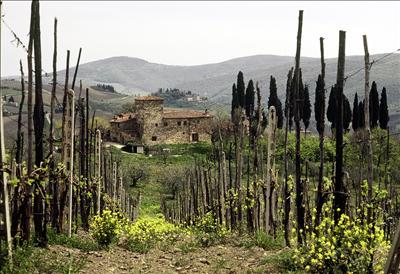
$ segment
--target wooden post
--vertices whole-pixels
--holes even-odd
[[[295,73],[294,77],[295,82],[294,89],[295,95],[294,110],[296,134],[296,172],[295,176],[296,180],[296,196],[297,218],[297,226],[298,244],[302,246],[303,240],[303,236],[305,232],[305,225],[304,220],[305,210],[303,202],[303,197],[304,193],[303,186],[301,182],[301,167],[300,160],[301,162],[300,147],[300,114],[299,101],[300,65],[301,38],[302,34],[303,12],[304,10],[300,10],[299,13],[298,23],[297,44],[296,54],[295,61]]]
[[[290,214],[291,198],[290,191],[288,183],[288,153],[287,148],[288,138],[289,120],[290,110],[289,112],[291,101],[290,103],[291,86],[292,82],[293,66],[288,74],[286,89],[285,112],[286,121],[285,122],[285,129],[284,152],[284,171],[285,177],[284,192],[284,232],[286,245],[290,248],[290,222],[289,224]]]
[[[324,128],[325,118],[324,120],[325,114],[325,90],[324,92],[321,109],[321,118],[320,116],[321,126],[320,124],[321,129],[319,133],[319,140],[320,158],[320,162],[318,182],[317,192],[316,209],[316,222],[315,226],[319,225],[321,216],[322,207],[324,202],[323,185],[324,161]],[[321,76],[322,88],[325,89],[325,71],[324,50],[323,37],[320,37],[320,41],[321,63]]]
[[[113,173],[113,177],[112,192],[113,201],[115,202],[116,200],[116,195],[117,179],[117,163],[115,162],[113,162],[112,168]]]
[[[96,137],[97,151],[97,163],[98,161],[97,170],[97,176],[96,176],[98,184],[97,187],[97,214],[100,215],[100,211],[101,205],[100,206],[101,200],[101,181],[102,183],[101,177],[102,179],[101,172],[101,156],[102,158],[101,151],[101,142],[102,142],[101,138],[101,134],[100,130],[97,129],[96,131],[97,139]]]
[[[334,212],[334,218],[335,224],[337,224],[341,215],[344,213],[346,202],[346,193],[344,193],[343,176],[343,93],[344,81],[345,59],[345,44],[346,32],[341,30],[339,33],[339,53],[337,71],[337,82],[335,86],[336,108],[336,121],[335,125],[336,129],[336,169],[335,173],[334,196],[333,206]]]
[[[12,256],[12,249],[11,226],[11,222],[9,205],[8,182],[7,173],[3,171],[5,162],[5,154],[4,131],[3,108],[3,95],[1,86],[0,82],[0,162],[2,186],[0,190],[0,207],[1,205],[0,213],[4,213],[0,215],[0,228],[3,222],[5,229],[5,233],[7,244],[8,255],[11,260]],[[2,8],[2,1],[0,1],[0,15]],[[1,32],[1,22],[0,24],[0,34]],[[1,65],[1,58],[0,63]],[[1,71],[0,74],[1,77]]]
[[[71,237],[72,231],[72,219],[73,195],[73,182],[74,172],[73,174],[74,166],[74,128],[75,104],[74,91],[70,88],[68,96],[70,101],[71,109],[70,107],[71,115],[71,131],[70,158],[70,168],[69,173],[70,171],[69,177],[70,175],[69,188],[69,222],[68,233],[68,237]]]
[[[371,140],[370,120],[369,107],[369,96],[370,92],[369,81],[369,75],[370,67],[369,54],[367,40],[367,36],[363,35],[364,52],[365,54],[364,58],[365,64],[365,82],[364,87],[365,91],[364,100],[365,100],[364,105],[365,129],[365,135],[367,146],[367,170],[368,192],[368,203],[371,203],[372,197],[373,173],[373,154]],[[370,207],[368,207],[368,222],[372,222],[371,218],[372,216]]]

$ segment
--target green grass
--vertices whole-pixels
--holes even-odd
[[[48,231],[49,244],[54,245],[60,245],[71,248],[76,248],[86,252],[100,250],[100,248],[98,244],[92,239],[88,237],[89,238],[83,238],[78,236],[74,234],[71,238],[64,234],[57,234],[54,230],[50,229]]]
[[[24,246],[15,248],[13,252],[13,264],[4,261],[0,266],[0,274],[19,274],[42,273],[66,273],[70,274],[75,273],[79,273],[86,263],[86,259],[81,256],[68,253],[67,254],[51,252],[50,250],[41,248],[35,248],[29,245],[24,245]]]
[[[293,251],[289,249],[285,249],[275,254],[270,254],[261,260],[260,264],[267,265],[272,265],[278,268],[281,274],[282,273],[297,273],[298,269],[294,262],[292,258],[293,256]]]

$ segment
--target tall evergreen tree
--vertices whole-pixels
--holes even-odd
[[[278,97],[278,99],[276,108],[277,122],[277,128],[282,129],[283,127],[283,121],[284,123],[283,113],[282,104]]]
[[[237,90],[235,82],[232,87],[232,96],[231,113],[231,118],[233,121],[234,117],[235,109],[237,109],[239,106],[239,100]]]
[[[379,116],[379,94],[377,90],[377,86],[375,82],[376,81],[373,81],[370,93],[370,103],[369,107],[370,117],[370,124],[371,128],[374,128],[378,126]]]
[[[293,86],[292,81],[293,67],[289,70],[287,78],[286,90],[285,107],[284,112],[285,110],[285,116],[289,123],[288,122],[290,131],[292,126],[293,120]]]
[[[245,86],[243,74],[240,70],[237,77],[237,84],[236,86],[238,95],[239,105],[240,107],[244,108],[245,106]]]
[[[277,120],[277,128],[282,128],[283,126],[283,113],[281,101],[279,99],[277,93],[276,79],[272,76],[270,76],[270,92],[268,100],[268,108],[269,110],[270,106],[274,106],[276,110]]]
[[[331,129],[333,130],[335,127],[335,112],[336,108],[335,95],[335,91],[334,87],[332,87],[330,93],[328,101],[327,114],[327,118],[328,120],[331,124]]]
[[[379,124],[382,129],[386,129],[388,128],[389,116],[387,101],[387,96],[386,89],[384,86],[383,89],[381,93],[380,107],[379,110],[380,110],[379,115]]]
[[[304,127],[305,127],[304,130],[306,131],[309,125],[311,116],[311,104],[309,94],[309,90],[308,85],[306,85],[303,91],[303,118],[302,116]]]
[[[271,106],[275,106],[276,108],[277,94],[276,79],[272,76],[270,76],[269,94],[268,101],[268,110]]]
[[[316,122],[317,130],[319,134],[322,134],[324,130],[325,116],[325,94],[324,83],[323,83],[321,75],[318,75],[318,79],[316,85],[316,93],[315,97],[314,110]]]
[[[352,120],[352,112],[349,100],[348,99],[344,94],[343,97],[343,128],[345,132],[347,132],[349,131],[349,127]]]
[[[364,100],[359,102],[358,111],[358,124],[360,129],[365,128],[365,119],[364,104]]]
[[[299,95],[298,99],[299,101],[300,119],[303,119],[304,113],[303,115],[304,105],[305,94],[305,89],[302,78],[302,71],[300,68],[299,73],[300,80],[299,85]]]
[[[249,79],[251,80],[249,81],[246,89],[245,100],[245,106],[246,116],[249,118],[253,117],[254,111],[255,90],[254,87],[253,80]]]
[[[353,130],[356,131],[359,129],[359,112],[358,108],[359,108],[358,98],[358,94],[356,92],[354,97],[353,104],[353,109],[352,126]]]

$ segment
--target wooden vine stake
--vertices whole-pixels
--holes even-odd
[[[7,174],[4,170],[5,156],[4,131],[3,108],[3,97],[1,91],[0,106],[0,160],[1,176],[2,186],[0,192],[0,207],[1,205],[0,214],[0,227],[5,233],[7,243],[8,251],[8,255],[11,260],[12,257],[12,247],[11,228],[11,224],[9,204],[9,200],[8,187],[7,188],[8,181]]]
[[[270,232],[272,224],[269,222],[274,220],[273,216],[273,209],[272,211],[273,202],[272,201],[275,177],[275,159],[274,161],[275,153],[275,144],[276,120],[276,111],[274,105],[269,108],[268,126],[267,133],[268,142],[267,163],[266,186],[266,192],[267,200],[264,201],[269,204],[264,206],[265,210],[264,214],[265,220],[265,231]]]
[[[68,93],[68,99],[70,107],[67,116],[70,120],[67,124],[67,132],[69,131],[71,133],[69,141],[67,145],[67,151],[70,151],[69,156],[67,152],[67,161],[67,169],[69,166],[69,213],[68,232],[68,236],[71,237],[72,231],[72,220],[73,198],[73,178],[74,156],[74,119],[75,113],[74,92],[71,88]]]
[[[8,255],[11,261],[12,255],[12,249],[11,226],[11,222],[9,204],[8,188],[7,185],[8,184],[7,175],[4,171],[5,155],[4,132],[3,109],[3,95],[1,87],[1,82],[0,84],[0,162],[2,187],[0,189],[0,230],[4,228],[7,244],[8,251]],[[2,13],[2,1],[0,1],[0,16]],[[1,19],[0,21],[0,36],[1,34]],[[0,63],[1,65],[1,58]]]
[[[101,156],[102,158],[101,151],[101,142],[102,142],[101,138],[101,134],[100,130],[96,130],[96,135],[97,153],[97,176],[96,176],[98,181],[97,190],[97,214],[100,215],[100,211],[101,205],[100,207],[101,197]]]

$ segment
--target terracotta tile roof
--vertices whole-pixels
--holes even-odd
[[[163,101],[165,100],[161,97],[155,96],[138,96],[140,97],[136,97],[135,100],[136,101]]]
[[[202,111],[189,110],[181,109],[164,109],[163,114],[163,118],[168,119],[190,118],[211,118],[212,116],[210,113]]]
[[[134,113],[125,113],[117,115],[116,115],[109,121],[112,123],[118,123],[125,122],[132,119],[136,118],[136,114]]]

